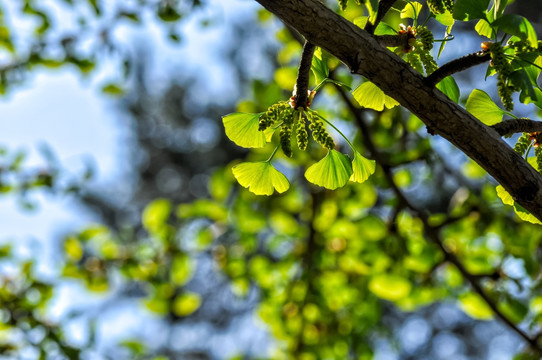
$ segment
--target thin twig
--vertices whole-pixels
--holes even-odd
[[[524,118],[518,119],[511,119],[505,120],[500,123],[490,126],[501,136],[511,135],[515,133],[522,133],[524,132],[529,133],[538,132],[542,132],[542,122]]]
[[[455,73],[463,71],[469,68],[483,63],[490,60],[490,53],[487,51],[481,51],[472,53],[451,61],[438,68],[438,69],[426,78],[425,82],[429,85],[433,86],[435,85],[445,78]]]

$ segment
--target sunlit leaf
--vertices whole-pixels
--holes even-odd
[[[503,116],[506,112],[497,106],[491,99],[487,93],[482,90],[474,89],[471,94],[470,94],[466,104],[466,110],[485,124],[489,126],[500,122]]]
[[[484,320],[492,320],[494,313],[484,300],[478,294],[472,293],[466,293],[461,295],[459,299],[461,309],[468,315],[475,319]]]
[[[514,201],[510,194],[500,185],[499,184],[496,188],[497,193],[498,197],[502,200],[503,204],[513,206],[514,202]]]
[[[272,195],[275,190],[280,193],[285,192],[289,187],[289,183],[286,177],[272,166],[269,162],[247,162],[236,165],[232,169],[233,173],[239,184],[248,189],[253,193],[257,195]]]
[[[490,39],[494,39],[496,35],[496,33],[492,26],[485,20],[484,19],[480,19],[476,25],[475,28],[476,31],[479,35],[484,36]]]
[[[335,150],[330,150],[326,156],[323,159],[309,167],[305,173],[305,176],[309,182],[333,190],[345,185],[348,181],[353,172],[350,160],[347,156]]]
[[[190,315],[193,313],[201,306],[202,300],[200,295],[195,293],[184,293],[177,296],[174,301],[172,305],[172,309],[175,314],[182,317]]]
[[[406,18],[417,19],[423,6],[422,4],[416,1],[406,2],[405,6],[401,12],[400,15],[401,18]]]
[[[515,323],[519,323],[524,319],[528,312],[528,308],[526,305],[519,301],[510,297],[506,301],[502,301],[497,304],[498,309],[509,319]]]
[[[327,65],[327,62],[321,49],[318,47],[315,51],[312,61],[311,69],[315,77],[317,84],[323,81],[329,76],[329,69]]]
[[[400,104],[392,98],[388,96],[378,87],[370,81],[366,81],[359,86],[353,91],[353,95],[356,100],[360,106],[376,110],[377,111],[382,111],[385,107],[390,109]]]
[[[447,31],[450,31],[452,26],[454,25],[455,21],[453,17],[453,14],[448,11],[444,12],[445,13],[435,15],[435,19],[442,24],[451,28]]]
[[[445,94],[452,100],[457,103],[459,100],[460,94],[460,90],[455,80],[452,76],[448,76],[441,81],[436,85],[437,88]]]
[[[145,228],[153,231],[157,229],[162,226],[166,222],[169,217],[171,209],[171,204],[168,200],[164,199],[157,199],[146,206],[143,212],[142,217],[142,223]]]
[[[367,16],[362,16],[355,18],[353,21],[354,24],[359,27],[363,29],[364,29],[369,19],[369,17]]]
[[[514,210],[515,212],[521,220],[534,224],[542,224],[542,222],[529,212],[520,205],[518,203],[514,203]]]
[[[397,275],[385,274],[381,274],[373,277],[370,281],[368,286],[370,291],[380,298],[391,301],[395,301],[400,300],[404,298],[410,294],[412,286],[409,280],[403,277]]]
[[[239,146],[247,148],[260,148],[266,146],[266,137],[264,132],[258,130],[259,126],[259,118],[261,114],[243,113],[233,113],[223,117],[223,123],[227,137]]]
[[[376,164],[374,160],[371,160],[364,157],[358,152],[354,150],[354,159],[352,162],[352,168],[353,172],[349,180],[355,182],[363,183],[365,181],[374,173],[376,168]]]

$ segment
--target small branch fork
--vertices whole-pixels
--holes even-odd
[[[490,55],[489,51],[480,51],[478,52],[472,53],[451,61],[443,65],[436,70],[430,75],[426,79],[426,83],[431,86],[434,86],[446,77],[451,75],[455,73],[463,71],[469,68],[483,63],[490,60]]]
[[[381,167],[388,183],[402,206],[408,209],[421,219],[423,223],[426,237],[438,247],[444,255],[444,260],[454,265],[470,285],[473,291],[477,293],[491,309],[495,315],[499,319],[529,344],[532,349],[542,356],[542,347],[538,343],[539,336],[532,337],[521,329],[503,313],[499,309],[496,303],[486,291],[480,283],[481,278],[470,273],[456,255],[445,247],[440,232],[442,226],[434,227],[429,222],[429,214],[416,206],[409,200],[396,183],[393,177],[392,171],[392,166],[382,161],[383,159],[378,149],[371,138],[369,129],[363,116],[362,109],[358,108],[342,88],[338,86],[335,87],[353,115],[356,123],[360,130],[362,135],[362,141],[373,157]],[[542,122],[535,122],[539,126],[542,128]],[[530,120],[529,123],[534,122]]]

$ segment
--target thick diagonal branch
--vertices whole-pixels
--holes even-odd
[[[510,193],[517,202],[542,221],[542,177],[503,141],[497,132],[479,121],[433,86],[426,84],[425,79],[399,57],[380,45],[371,35],[327,8],[324,4],[316,0],[255,0],[286,23],[299,31],[308,41],[324,49],[348,66],[352,72],[364,76],[418,117],[430,128],[460,149],[483,168]]]

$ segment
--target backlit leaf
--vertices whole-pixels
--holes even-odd
[[[452,76],[448,76],[441,81],[436,85],[437,88],[445,94],[452,100],[457,103],[459,100],[460,95],[460,91],[458,86],[455,80]]]
[[[353,92],[353,95],[356,100],[360,106],[376,110],[377,111],[382,111],[385,107],[390,109],[400,104],[392,98],[386,95],[381,89],[371,82],[367,81],[358,86]]]
[[[500,122],[505,111],[498,107],[491,99],[487,93],[482,90],[474,89],[471,94],[470,94],[466,104],[466,110],[468,111],[486,125],[490,126]]]
[[[362,183],[368,179],[375,171],[376,165],[375,161],[366,158],[362,156],[359,152],[355,151],[354,154],[354,159],[352,162],[352,168],[353,172],[350,178],[350,181]]]
[[[368,286],[370,291],[380,298],[391,301],[395,301],[400,300],[406,297],[410,294],[412,286],[409,280],[403,277],[395,275],[387,274],[381,274],[373,277],[370,281]]]
[[[453,15],[454,19],[458,20],[467,21],[469,20],[485,18],[489,3],[489,0],[458,0],[455,4],[453,10]]]
[[[419,15],[422,8],[422,4],[418,2],[414,1],[405,4],[405,6],[401,12],[400,15],[401,18],[406,18],[417,19]]]
[[[200,295],[195,293],[185,293],[176,297],[173,303],[172,308],[173,312],[178,316],[186,316],[190,315],[196,311],[201,305],[202,300]]]
[[[326,156],[323,159],[309,167],[305,173],[305,176],[309,182],[333,190],[343,186],[347,183],[353,172],[350,160],[347,156],[335,150],[330,150]]]
[[[250,113],[233,113],[223,117],[223,122],[226,134],[230,140],[239,146],[247,148],[260,148],[266,146],[266,137],[264,132],[258,130],[259,124],[259,118],[261,114],[257,113],[256,114]]]
[[[329,76],[329,69],[327,65],[327,61],[324,56],[322,50],[318,47],[315,52],[312,60],[312,64],[311,69],[315,77],[317,84],[321,82]]]
[[[513,206],[514,202],[514,201],[510,194],[500,185],[499,184],[496,188],[497,194],[504,204],[507,205]]]
[[[248,189],[253,193],[257,195],[272,195],[275,190],[280,193],[285,192],[289,187],[289,183],[286,177],[272,166],[269,162],[247,162],[236,165],[232,169],[232,171],[239,184]]]
[[[493,317],[493,311],[489,307],[485,301],[478,294],[472,293],[467,293],[460,296],[459,300],[461,309],[468,315],[474,319],[485,320],[491,320]]]

